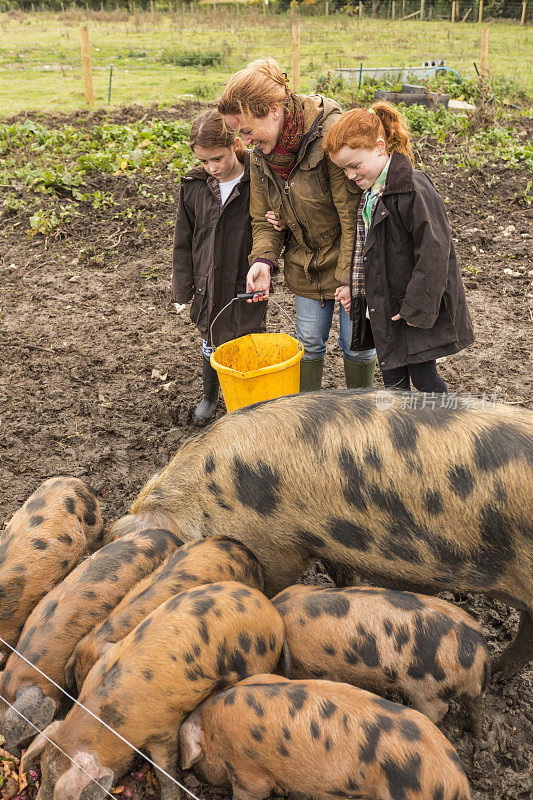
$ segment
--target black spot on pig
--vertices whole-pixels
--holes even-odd
[[[199,625],[198,632],[205,645],[209,644],[210,639],[208,629],[205,620],[201,620]]]
[[[257,741],[262,741],[263,739],[263,735],[261,731],[255,726],[250,727],[250,733],[252,737],[253,738]]]
[[[377,667],[379,664],[379,656],[377,650],[376,640],[375,636],[366,632],[361,630],[361,626],[357,626],[360,634],[360,639],[351,638],[349,644],[349,649],[345,649],[344,654],[345,658],[348,663],[355,664],[361,659],[366,666],[371,667]]]
[[[359,747],[359,757],[363,763],[371,763],[375,761],[377,748],[381,734],[381,728],[374,722],[363,721],[362,726],[366,739],[360,742]]]
[[[472,665],[475,658],[478,645],[481,644],[479,633],[475,630],[463,622],[458,625],[456,633],[458,640],[458,657],[460,665],[465,669],[469,669]]]
[[[291,735],[290,731],[287,726],[283,726],[282,729],[282,733],[285,739],[288,741],[291,739]]]
[[[326,546],[325,542],[322,538],[315,534],[304,530],[300,530],[296,532],[296,536],[302,541],[306,544],[312,547],[322,548]]]
[[[424,604],[415,594],[408,592],[404,592],[387,589],[384,589],[382,595],[392,605],[397,608],[408,611],[416,611],[424,608]]]
[[[104,704],[100,710],[100,718],[112,728],[117,728],[124,724],[125,718],[113,704]]]
[[[373,538],[370,532],[366,529],[360,526],[356,525],[348,519],[336,518],[330,518],[327,527],[327,531],[333,539],[348,548],[364,551],[368,550]]]
[[[450,748],[445,751],[451,761],[458,767],[461,772],[465,772],[464,771],[463,765],[457,753],[454,749],[450,747]]]
[[[224,706],[230,706],[234,705],[235,701],[235,692],[234,690],[230,690],[225,693],[224,700]]]
[[[272,653],[276,648],[277,644],[277,642],[276,638],[274,634],[271,634],[269,638],[269,648]]]
[[[439,784],[434,790],[432,798],[432,800],[444,800],[444,788],[442,784]]]
[[[209,455],[206,459],[205,463],[204,464],[204,470],[206,474],[208,474],[212,473],[215,469],[215,461],[213,455]]]
[[[256,654],[261,656],[266,654],[267,650],[267,646],[265,641],[262,635],[256,635],[255,643],[254,647]]]
[[[279,742],[277,746],[277,750],[281,756],[286,757],[290,756],[289,755],[289,751],[285,746],[283,742]]]
[[[304,600],[304,608],[309,617],[314,619],[323,614],[341,618],[345,617],[349,613],[350,607],[350,603],[345,597],[337,593],[331,595],[326,592],[318,592],[311,595]]]
[[[389,429],[392,442],[397,451],[402,455],[407,452],[416,450],[418,435],[419,431],[412,418],[406,414],[401,412],[395,412],[388,417],[387,422]]]
[[[46,502],[41,498],[29,499],[25,504],[25,508],[26,512],[30,514],[36,511],[40,510],[46,506]]]
[[[134,640],[137,642],[141,641],[144,636],[146,630],[151,623],[151,618],[147,617],[136,627],[134,635]],[[174,598],[169,602],[168,606],[170,609],[170,604]]]
[[[447,565],[453,570],[463,563],[466,559],[464,552],[461,552],[457,543],[440,538],[435,539],[435,548],[442,563]]]
[[[350,733],[350,729],[348,717],[345,713],[343,713],[342,718],[343,727],[345,731],[346,735]]]
[[[450,619],[438,612],[423,619],[420,614],[415,614],[413,656],[415,660],[408,667],[407,674],[416,679],[422,679],[426,674],[430,674],[437,681],[444,681],[445,673],[436,661],[437,653],[441,640],[454,626]]]
[[[277,470],[260,461],[253,466],[247,464],[239,458],[235,458],[233,465],[234,482],[237,496],[240,502],[263,516],[271,515],[279,505],[281,499],[280,488],[281,478]]]
[[[444,508],[441,495],[438,491],[428,490],[425,495],[424,500],[424,504],[426,508],[430,515],[435,516],[441,514]]]
[[[505,465],[511,460],[523,458],[529,463],[533,463],[533,440],[511,424],[502,422],[486,429],[473,437],[474,443],[474,462],[479,469],[487,472],[491,472]]]
[[[315,720],[311,720],[310,725],[310,730],[312,738],[317,739],[320,737],[320,729],[316,721]]]
[[[397,670],[394,669],[389,667],[385,667],[384,666],[383,671],[387,679],[388,680],[392,683],[396,683],[398,679],[398,674]]]
[[[91,590],[84,590],[82,594],[84,598],[89,600],[96,599],[97,595],[95,591]]]
[[[364,472],[356,462],[353,453],[346,448],[342,448],[339,454],[338,459],[341,472],[346,481],[343,485],[342,491],[345,499],[349,504],[358,509],[364,511],[367,506],[363,491],[365,483],[365,476]]]
[[[86,512],[83,517],[85,524],[91,527],[95,525],[96,521],[96,517],[94,513],[92,512]]]
[[[399,763],[390,758],[388,758],[381,762],[381,766],[384,771],[387,778],[391,800],[406,800],[411,796],[411,792],[420,792],[420,784],[419,777],[421,762],[421,756],[418,754],[407,758],[404,763]]]
[[[384,557],[391,560],[395,560],[399,558],[410,563],[422,563],[422,559],[420,554],[413,544],[398,539],[398,534],[402,535],[406,532],[399,527],[391,532],[391,536],[385,539],[380,543],[379,548]]]
[[[322,701],[320,708],[320,713],[323,718],[328,719],[334,714],[337,709],[337,705],[328,699]]]
[[[368,466],[372,467],[378,471],[381,471],[382,467],[382,459],[374,446],[369,446],[366,450],[363,457],[364,463]]]
[[[215,602],[213,598],[209,597],[199,597],[198,599],[194,599],[191,605],[190,613],[194,616],[200,617],[203,616],[214,606]]]
[[[287,696],[291,704],[289,711],[290,715],[294,717],[296,712],[302,709],[307,699],[307,692],[304,685],[291,686],[287,691]]]
[[[75,500],[71,497],[67,497],[64,502],[67,512],[73,515],[76,513]]]
[[[246,704],[252,709],[257,716],[264,716],[264,710],[260,703],[256,700],[255,696],[251,693],[246,693],[245,700]]]
[[[383,623],[384,630],[386,635],[391,638],[393,631],[393,626],[390,620],[389,619],[385,619]]]
[[[244,679],[247,675],[247,667],[246,660],[240,650],[235,648],[229,656],[227,662],[227,670],[236,672],[240,680]]]
[[[42,613],[42,621],[45,622],[49,620],[53,615],[58,605],[57,600],[50,600],[45,606]]]
[[[35,548],[36,549],[40,551],[44,551],[49,548],[47,547],[49,546],[47,541],[41,538],[36,538],[32,540],[32,544]]]
[[[62,533],[58,535],[58,540],[63,543],[69,545],[73,544],[73,537],[66,533]]]
[[[39,527],[44,521],[44,517],[40,515],[33,515],[29,520],[29,526],[32,527]]]
[[[373,703],[381,708],[385,711],[389,713],[396,714],[403,714],[404,709],[401,705],[390,701],[384,698],[376,696],[371,698]]]
[[[324,647],[324,651],[327,655],[331,656],[335,656],[336,655],[336,651],[334,647],[330,645],[325,645]]]
[[[110,667],[103,672],[100,683],[100,690],[104,690],[105,692],[118,686],[122,675],[122,667],[120,662],[117,658]]]
[[[141,673],[143,677],[146,681],[152,681],[153,679],[153,672],[150,668],[146,668],[141,671]]]
[[[402,737],[408,741],[412,742],[417,741],[421,738],[421,732],[419,727],[413,721],[406,719],[399,719],[398,722],[398,729]]]
[[[457,692],[456,687],[450,686],[445,688],[438,691],[438,695],[439,699],[447,702],[448,701],[456,696]]]
[[[451,488],[454,493],[464,501],[472,492],[474,485],[474,480],[472,474],[468,468],[464,466],[454,466],[448,470],[447,476]]]
[[[252,643],[250,637],[244,633],[239,634],[239,644],[242,649],[245,653],[249,653]]]

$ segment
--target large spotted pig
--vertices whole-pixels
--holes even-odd
[[[131,587],[155,568],[182,543],[169,530],[142,530],[103,547],[79,565],[57,586],[42,599],[28,618],[17,646],[17,653],[12,653],[1,676],[0,695],[15,708],[7,707],[2,717],[2,730],[8,748],[13,752],[14,748],[35,733],[34,723],[40,728],[52,720],[63,697],[61,690],[46,678],[51,678],[59,687],[65,687],[65,665],[78,641],[97,623],[108,614]],[[36,665],[46,677],[31,666]],[[6,708],[6,704],[1,700],[1,707]]]
[[[227,580],[238,581],[262,590],[264,584],[261,567],[253,555],[241,544],[225,537],[214,537],[209,539],[190,542],[180,548],[150,575],[133,587],[105,620],[98,625],[78,643],[66,667],[66,678],[69,685],[76,685],[79,690],[89,670],[111,644],[123,638],[153,610],[173,595],[195,586]]]
[[[324,589],[296,584],[279,594],[272,601],[284,620],[287,640],[292,662],[292,676],[297,678],[318,677],[345,682],[380,693],[394,690],[434,722],[439,722],[447,711],[450,699],[460,700],[467,708],[474,733],[480,736],[483,719],[483,700],[490,678],[490,655],[479,624],[463,610],[441,599],[407,592],[373,588]]]
[[[283,622],[272,604],[258,591],[237,582],[222,582],[184,591],[162,604],[122,640],[114,644],[94,666],[85,680],[79,702],[137,747],[147,750],[155,762],[172,776],[176,776],[178,749],[178,729],[185,716],[210,694],[255,673],[274,669],[281,653],[284,635]],[[127,770],[133,755],[131,748],[76,704],[62,722],[52,723],[45,733],[68,754],[63,755],[43,737],[38,737],[26,754],[23,764],[25,770],[41,753],[42,783],[37,800],[76,800],[90,790],[91,800],[102,798],[113,782]],[[174,782],[159,772],[162,800],[177,800],[180,795]],[[91,784],[87,775],[69,762],[67,755],[83,766],[100,785]]]
[[[256,556],[264,569],[267,594],[271,595],[296,582],[311,558],[318,558],[347,572],[355,571],[376,584],[433,593],[443,590],[489,593],[522,610],[518,634],[500,664],[508,675],[523,666],[533,655],[533,414],[527,410],[498,405],[493,408],[449,407],[449,398],[438,396],[431,407],[417,395],[406,399],[395,393],[328,391],[285,397],[229,414],[185,444],[162,474],[151,479],[134,502],[131,515],[118,523],[116,530],[133,523],[135,515],[158,512],[185,540],[223,533],[244,543]]]
[[[326,800],[338,798],[364,798],[368,800],[470,800],[469,786],[456,752],[441,732],[422,714],[346,684],[322,680],[292,681],[262,675],[251,678],[209,698],[187,718],[180,731],[179,739],[182,768],[188,769],[196,763],[199,774],[211,783],[232,783],[234,800],[264,800],[273,792]]]
[[[68,574],[88,552],[92,552],[101,544],[102,522],[98,501],[87,485],[77,478],[57,477],[43,482],[13,516],[5,529],[0,532],[0,661],[10,654],[30,613],[42,597]]]

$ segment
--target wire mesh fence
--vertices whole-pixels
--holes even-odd
[[[440,21],[377,19],[367,15],[292,16],[288,14],[263,14],[261,10],[230,14],[225,10],[204,8],[193,12],[132,14],[72,11],[62,14],[22,15],[22,21],[10,15],[0,16],[0,93],[4,82],[7,110],[48,106],[69,108],[83,106],[79,23],[89,22],[91,60],[96,103],[169,102],[185,97],[203,100],[216,98],[228,77],[253,59],[272,55],[292,77],[292,45],[291,22],[300,24],[300,70],[302,91],[313,91],[317,85],[336,78],[339,69],[406,68],[430,73],[434,65],[443,63],[463,77],[475,77],[474,61],[479,64],[482,26]],[[514,81],[528,92],[533,81],[531,66],[531,26],[498,22],[490,25],[489,69],[492,75]],[[413,0],[390,0],[402,12],[421,5]]]

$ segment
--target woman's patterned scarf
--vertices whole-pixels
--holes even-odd
[[[285,180],[294,166],[303,136],[304,124],[304,111],[302,102],[297,96],[291,93],[284,109],[284,122],[276,145],[270,153],[264,157],[272,170]]]

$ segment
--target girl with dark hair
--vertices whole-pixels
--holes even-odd
[[[250,197],[249,165],[250,157],[239,137],[225,126],[223,118],[213,109],[205,112],[193,121],[190,134],[190,147],[201,163],[182,177],[174,237],[172,283],[172,297],[175,302],[186,303],[192,299],[190,314],[202,337],[203,363],[203,397],[192,417],[196,424],[205,424],[216,412],[219,396],[218,376],[210,363],[212,348],[234,338],[264,329],[266,304],[233,303],[213,325],[211,340],[210,329],[219,311],[238,293],[246,291],[246,277],[252,241],[249,207]]]
[[[357,228],[349,282],[340,299],[353,321],[354,331],[373,338],[386,387],[409,391],[412,385],[420,391],[445,393],[448,388],[436,369],[436,359],[459,351],[472,343],[474,336],[443,200],[425,173],[413,168],[413,156],[407,122],[399,110],[386,102],[377,102],[369,109],[354,109],[344,113],[331,127],[324,138],[324,146],[330,157],[363,192],[357,215]]]

